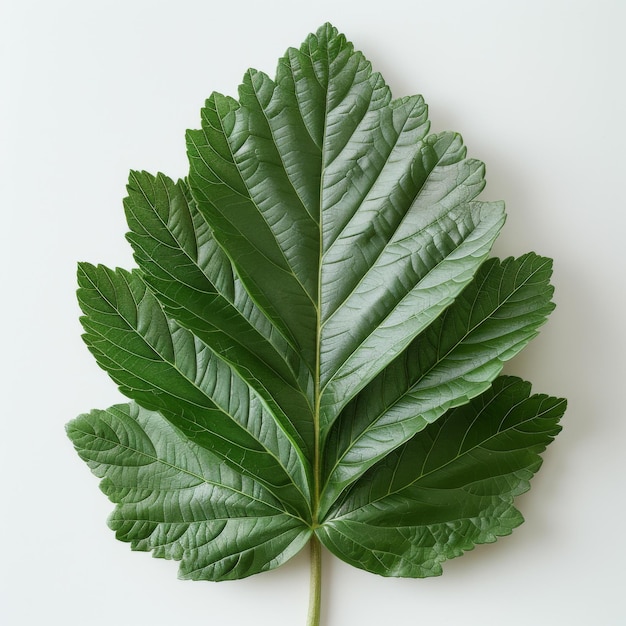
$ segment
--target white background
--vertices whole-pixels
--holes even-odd
[[[483,199],[505,199],[510,217],[495,250],[501,257],[533,250],[555,258],[556,310],[538,338],[507,369],[533,381],[535,390],[569,398],[564,430],[549,450],[531,491],[517,501],[527,521],[510,536],[448,563],[443,577],[425,580],[384,579],[349,567],[325,553],[323,622],[326,626],[421,625],[626,625],[624,561],[625,395],[625,89],[624,85],[626,4],[618,0],[501,2],[487,1],[318,0],[305,5],[292,1],[50,1],[6,0],[0,4],[0,151],[2,371],[0,622],[8,626],[64,623],[68,626],[175,624],[304,626],[308,597],[308,556],[305,552],[278,570],[233,583],[179,582],[176,563],[153,559],[116,541],[104,522],[112,507],[65,437],[64,423],[83,411],[121,401],[121,396],[82,345],[74,292],[77,259],[131,267],[121,204],[129,168],[163,171],[174,177],[185,174],[184,129],[198,126],[200,106],[213,89],[233,96],[242,74],[250,65],[273,75],[278,56],[328,19],[344,32],[384,75],[397,96],[421,92],[429,103],[434,130],[461,131],[472,155],[487,162],[488,184]]]

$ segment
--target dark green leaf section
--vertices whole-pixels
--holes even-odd
[[[133,550],[152,551],[154,556],[180,561],[180,577],[198,580],[224,580],[240,578],[277,567],[296,553],[308,540],[310,531],[303,521],[289,514],[284,505],[259,483],[233,470],[205,449],[192,443],[161,416],[132,403],[82,415],[68,425],[67,431],[79,454],[101,480],[101,489],[117,506],[108,522],[118,539],[131,543]]]
[[[302,355],[312,375],[315,370],[315,344],[317,312],[317,268],[319,252],[318,224],[305,205],[288,176],[281,158],[280,146],[272,146],[271,131],[265,122],[256,127],[254,122],[265,118],[264,106],[275,106],[268,92],[273,90],[270,79],[258,73],[248,73],[242,91],[242,100],[248,104],[250,111],[229,98],[214,93],[202,111],[202,131],[188,131],[188,150],[190,161],[190,183],[200,210],[210,224],[217,240],[227,252],[251,296],[262,308],[270,320]],[[292,103],[286,101],[285,116],[293,129],[299,125]],[[287,135],[280,141],[284,150],[295,150]],[[310,177],[319,176],[319,152],[316,165],[308,171]],[[318,148],[298,145],[298,153]]]
[[[219,358],[193,334],[166,317],[155,298],[136,273],[81,264],[79,270],[79,301],[85,315],[81,320],[85,330],[84,340],[100,365],[120,387],[122,393],[150,409],[160,411],[191,440],[220,456],[236,469],[261,481],[302,516],[309,516],[307,467],[300,451],[281,429],[279,424],[260,396],[240,378],[230,365]]]
[[[491,259],[483,264],[472,281],[442,315],[412,342],[409,347],[364,389],[345,409],[331,432],[325,452],[325,490],[321,506],[323,513],[347,485],[385,455],[442,415],[448,409],[466,402],[486,389],[501,371],[505,361],[517,354],[536,334],[554,307],[551,301],[553,289],[549,282],[553,263],[549,259],[530,253],[517,259],[509,258],[503,261]]]
[[[205,220],[199,213],[184,181],[175,182],[160,173],[155,177],[145,172],[131,172],[125,209],[131,231],[128,235],[144,280],[157,296],[166,313],[193,333],[235,368],[241,377],[267,399],[268,403],[278,405],[274,412],[284,428],[306,454],[311,457],[314,446],[312,407],[312,379],[298,355],[270,323],[252,300],[233,271],[230,261],[215,241]]]
[[[421,577],[441,574],[441,561],[460,555],[477,544],[495,541],[497,537],[508,534],[524,520],[513,504],[513,498],[529,489],[529,480],[541,465],[540,455],[560,430],[558,423],[567,405],[564,400],[539,394],[531,395],[530,384],[513,377],[499,377],[489,390],[462,407],[455,408],[392,453],[365,474],[332,509],[327,520],[318,530],[319,537],[328,548],[342,559],[356,566],[382,575]]]

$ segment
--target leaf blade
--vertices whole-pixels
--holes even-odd
[[[503,363],[528,343],[551,310],[551,289],[536,255],[526,255],[535,285],[520,260],[485,260],[505,220],[504,204],[477,199],[485,184],[483,163],[468,157],[458,133],[429,134],[427,108],[421,95],[395,99],[382,77],[342,34],[328,23],[280,59],[275,79],[252,69],[245,74],[237,100],[213,93],[204,106],[200,130],[187,131],[190,177],[176,182],[163,175],[131,172],[125,207],[138,270],[129,272],[82,264],[79,270],[79,296],[86,343],[100,365],[133,403],[80,417],[70,429],[79,453],[103,479],[102,488],[117,505],[110,522],[121,540],[157,556],[181,560],[181,577],[225,581],[276,567],[302,547],[314,531],[329,549],[347,562],[383,575],[422,576],[440,574],[442,561],[509,532],[523,520],[512,502],[539,465],[539,453],[555,434],[564,405],[550,397],[551,427],[539,430],[539,444],[523,432],[525,452],[506,449],[482,454],[487,440],[503,442],[510,433],[492,416],[484,422],[495,432],[485,439],[481,403],[513,386],[530,422],[542,421],[525,384],[498,377]],[[473,438],[478,444],[469,452],[462,447]]]

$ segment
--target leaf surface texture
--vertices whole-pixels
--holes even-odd
[[[315,536],[344,561],[381,575],[422,577],[441,574],[441,562],[512,531],[523,519],[513,503],[542,463],[540,455],[558,432],[566,401],[531,391],[529,383],[502,374],[502,367],[534,337],[552,310],[551,260],[533,253],[502,260],[488,257],[505,220],[504,203],[479,199],[485,185],[485,165],[469,156],[459,133],[430,133],[426,104],[420,95],[394,99],[383,79],[345,37],[327,23],[280,59],[275,79],[254,69],[245,73],[237,99],[213,93],[202,108],[200,129],[187,131],[189,176],[180,180],[141,171],[131,171],[124,205],[136,267],[130,271],[80,263],[78,277],[84,341],[130,403],[83,414],[68,425],[68,434],[116,507],[108,523],[120,539],[159,557],[178,560],[183,578],[217,580],[240,578],[280,566]]]

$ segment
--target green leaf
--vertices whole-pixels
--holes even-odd
[[[540,466],[540,454],[556,434],[566,401],[530,392],[530,384],[501,375],[503,364],[529,343],[552,310],[551,260],[533,253],[501,261],[487,256],[505,220],[503,203],[478,199],[485,185],[483,163],[468,157],[461,136],[452,132],[430,134],[426,106],[421,95],[394,99],[382,78],[344,36],[327,24],[281,58],[275,79],[252,69],[245,74],[237,99],[213,93],[202,108],[201,129],[188,131],[189,178],[174,181],[163,174],[131,171],[124,205],[136,267],[130,271],[80,263],[78,294],[87,347],[131,403],[84,414],[68,425],[68,434],[116,507],[109,523],[120,539],[160,557],[179,560],[183,578],[218,580],[239,578],[279,566],[311,540],[314,578],[309,626],[319,625],[319,541],[348,563],[382,575],[419,577],[440,574],[442,561],[509,532],[523,520],[512,502]]]

